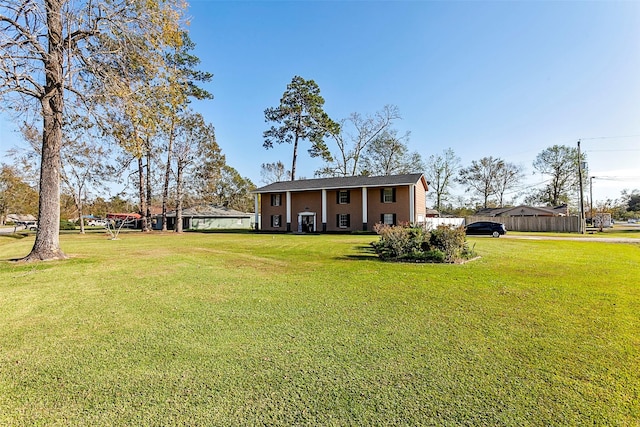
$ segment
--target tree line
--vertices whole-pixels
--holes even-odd
[[[191,101],[213,99],[213,95],[201,86],[214,76],[198,69],[199,59],[192,53],[195,46],[185,30],[185,2],[178,0],[151,2],[143,0],[115,0],[108,2],[73,2],[69,0],[5,0],[0,3],[0,108],[18,121],[29,148],[12,152],[13,165],[2,165],[0,217],[21,203],[23,209],[33,209],[35,195],[39,225],[34,245],[24,261],[66,258],[59,245],[61,209],[71,204],[81,219],[87,211],[87,203],[95,203],[106,188],[118,184],[135,193],[136,208],[142,216],[143,232],[151,228],[151,204],[161,204],[163,230],[168,210],[177,209],[177,231],[181,231],[180,214],[185,203],[208,202],[250,211],[252,182],[227,164],[215,137],[215,128],[191,107]],[[265,110],[265,121],[272,124],[263,134],[266,150],[287,142],[294,148],[290,170],[281,162],[262,165],[263,181],[295,179],[299,144],[308,142],[308,155],[321,158],[325,163],[314,176],[387,175],[424,171],[435,192],[437,209],[447,201],[453,182],[465,185],[469,192],[482,198],[485,205],[504,202],[505,194],[520,182],[522,170],[504,160],[486,157],[462,169],[452,149],[425,159],[408,149],[409,132],[400,133],[394,126],[401,117],[397,107],[389,105],[370,115],[355,114],[336,122],[323,110],[324,100],[316,83],[295,75],[277,106]],[[540,173],[554,173],[553,182],[532,197],[556,203],[564,198],[574,183],[571,166],[553,169],[554,156],[564,156],[564,147],[552,147],[549,158],[540,156]],[[575,161],[570,149],[563,161]],[[119,203],[122,194],[108,202]]]
[[[316,82],[296,75],[287,86],[279,105],[265,110],[265,121],[272,124],[263,134],[265,149],[273,149],[275,144],[292,144],[293,150],[290,170],[282,161],[261,164],[261,179],[266,184],[277,181],[295,180],[299,145],[305,142],[309,144],[308,155],[322,159],[324,165],[314,172],[314,177],[340,177],[364,175],[388,175],[423,172],[428,180],[434,209],[452,211],[455,203],[460,207],[470,204],[474,207],[503,207],[518,198],[523,198],[525,204],[553,206],[573,204],[580,184],[578,166],[587,160],[586,155],[573,146],[553,145],[538,154],[532,164],[535,173],[546,179],[540,188],[523,189],[524,167],[489,155],[462,167],[460,159],[450,147],[425,159],[417,152],[411,152],[408,147],[410,132],[399,133],[394,124],[402,118],[398,106],[386,105],[376,113],[365,115],[355,112],[340,120],[332,120],[323,108],[325,101]],[[467,195],[466,201],[460,198],[454,201],[453,189],[456,184],[461,185]],[[633,193],[623,193],[620,203],[625,204]],[[585,187],[588,179],[585,174],[582,182]],[[618,202],[607,201],[610,206]]]
[[[194,46],[186,31],[185,2],[178,0],[155,2],[140,0],[116,0],[108,2],[73,2],[69,0],[4,0],[0,7],[0,109],[22,122],[21,129],[30,149],[13,152],[14,165],[2,165],[4,184],[14,182],[3,191],[3,212],[19,199],[15,179],[36,189],[39,226],[33,248],[24,261],[66,258],[59,245],[61,200],[71,199],[81,219],[89,196],[115,181],[136,189],[137,208],[143,216],[143,231],[150,227],[150,205],[154,197],[161,199],[163,220],[173,204],[179,209],[188,197],[242,207],[242,194],[246,194],[254,185],[227,164],[216,141],[214,128],[190,107],[190,101],[211,99],[212,95],[200,86],[213,76],[196,68],[200,60],[192,54]],[[21,195],[27,197],[32,193],[25,190]]]

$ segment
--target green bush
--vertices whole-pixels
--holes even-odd
[[[373,230],[380,235],[380,241],[372,243],[373,248],[381,259],[386,260],[422,262],[454,263],[463,259],[468,259],[474,255],[473,251],[468,248],[464,228],[443,225],[434,230],[427,232],[423,227],[406,225],[400,226],[390,226],[378,223]]]
[[[76,227],[75,226],[74,222],[66,220],[61,220],[60,223],[60,230],[75,230]]]
[[[464,229],[461,227],[453,227],[444,225],[440,225],[436,229],[432,230],[429,242],[432,248],[438,249],[444,253],[446,262],[454,262],[462,258],[466,248],[466,235]]]

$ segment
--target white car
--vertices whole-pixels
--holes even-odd
[[[38,229],[38,225],[36,221],[26,221],[23,223],[25,231],[26,230],[35,231]]]
[[[107,223],[106,220],[98,219],[94,219],[96,220],[92,220],[88,221],[87,225],[92,226],[106,226]]]

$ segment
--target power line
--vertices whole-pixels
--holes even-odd
[[[636,151],[640,151],[640,149],[601,149],[599,150],[585,150],[585,152],[621,152]]]
[[[620,181],[635,180],[640,180],[640,176],[592,176],[589,178],[604,180]]]
[[[636,138],[640,137],[640,135],[628,135],[624,136],[607,136],[595,137],[583,138],[579,138],[577,139],[584,140],[590,140],[609,139],[615,139],[632,138]]]

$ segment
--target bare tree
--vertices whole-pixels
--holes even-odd
[[[586,161],[586,156],[583,152],[578,160],[578,149],[562,145],[555,145],[546,149],[539,153],[533,163],[534,169],[538,172],[549,177],[549,180],[545,187],[541,189],[531,197],[535,201],[546,203],[552,206],[556,206],[564,202],[568,202],[570,198],[570,192],[577,187],[579,183],[578,172],[578,163],[582,161]]]
[[[189,111],[181,116],[175,139],[175,148],[174,153],[176,168],[176,217],[175,232],[182,232],[182,217],[184,193],[184,180],[194,165],[198,164],[199,171],[193,174],[197,176],[201,174],[208,175],[205,171],[218,170],[224,162],[224,158],[216,141],[214,127],[206,123],[201,115]]]
[[[61,150],[61,160],[60,175],[62,187],[72,198],[80,223],[80,232],[84,235],[84,205],[88,194],[95,190],[101,191],[106,189],[105,181],[114,175],[115,168],[109,164],[110,150],[101,140],[93,124],[83,116],[71,115],[63,125],[63,144]],[[41,147],[38,140],[39,132],[34,126],[24,123],[21,129],[24,138],[30,146],[29,150],[13,150],[12,155],[15,161],[26,166],[26,170],[32,170],[37,167],[36,162],[41,156]]]
[[[270,163],[263,163],[261,166],[261,172],[262,182],[266,184],[270,184],[274,182],[278,182],[288,180],[290,179],[290,171],[286,170],[285,165],[280,161],[276,162]]]
[[[385,105],[383,109],[372,115],[363,116],[358,113],[352,113],[347,119],[343,119],[340,123],[339,132],[331,135],[335,141],[338,149],[332,156],[332,160],[315,172],[316,176],[330,177],[341,176],[355,176],[361,174],[361,157],[371,142],[388,130],[396,119],[401,119],[398,107],[391,105]]]
[[[503,208],[504,204],[504,199],[505,193],[518,187],[523,177],[523,168],[512,163],[505,162],[501,162],[496,173],[495,184],[495,194],[497,197],[498,205]]]
[[[435,209],[441,210],[442,204],[450,194],[450,190],[455,181],[455,176],[460,168],[460,159],[451,148],[443,150],[442,154],[432,155],[427,159],[425,172],[430,185],[430,188],[435,196]]]
[[[0,3],[0,97],[3,101],[0,108],[12,108],[17,111],[38,111],[42,119],[42,140],[39,191],[39,227],[32,250],[23,260],[28,261],[66,258],[59,245],[60,209],[60,165],[65,108],[74,104],[73,97],[81,104],[96,92],[86,90],[86,81],[91,80],[105,82],[93,86],[98,89],[114,82],[113,77],[94,68],[94,58],[118,56],[131,39],[129,35],[137,34],[148,41],[147,46],[157,49],[165,41],[173,39],[179,25],[182,5],[177,2],[149,2],[141,0],[117,0],[110,2],[74,2],[67,0],[5,0]]]
[[[398,135],[396,130],[388,130],[377,136],[369,145],[363,158],[363,174],[368,175],[390,175],[423,172],[426,169],[419,153],[415,152],[410,152],[405,142],[409,139],[410,133],[408,132],[401,136]]]
[[[467,187],[466,191],[471,191],[482,197],[484,208],[488,207],[490,197],[495,194],[496,190],[495,182],[497,177],[498,172],[504,162],[500,159],[489,156],[483,158],[478,161],[474,160],[469,167],[464,168],[459,171],[457,182]]]

